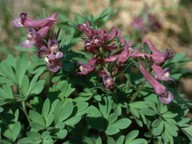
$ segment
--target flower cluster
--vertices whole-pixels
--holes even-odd
[[[131,26],[137,31],[141,32],[146,33],[150,31],[159,31],[162,27],[161,23],[159,21],[155,15],[154,14],[146,13],[148,14],[144,14],[141,16],[135,17],[131,23]]]
[[[84,38],[84,47],[85,51],[92,53],[92,57],[87,64],[79,63],[79,69],[80,71],[76,74],[82,75],[86,75],[98,69],[99,74],[102,78],[104,86],[108,89],[114,89],[115,83],[116,75],[121,72],[121,68],[125,65],[127,61],[131,58],[135,59],[138,63],[139,68],[141,72],[145,78],[149,83],[160,98],[161,101],[166,104],[170,103],[173,99],[172,92],[168,91],[166,87],[159,82],[161,81],[165,81],[167,82],[171,80],[169,70],[168,68],[164,69],[161,66],[169,59],[173,56],[173,52],[167,49],[163,52],[159,51],[152,43],[149,39],[144,39],[144,44],[147,44],[152,53],[148,53],[142,52],[137,48],[133,48],[133,42],[127,42],[123,36],[121,36],[121,32],[117,29],[113,27],[108,34],[105,30],[99,29],[92,29],[87,21],[83,23],[85,24],[80,24],[76,27],[85,34],[86,38]],[[148,70],[144,67],[143,63],[148,63],[148,67],[155,73],[155,77],[152,76]]]
[[[26,13],[21,13],[19,18],[15,18],[12,23],[16,28],[24,27],[28,29],[27,35],[27,39],[21,43],[21,46],[24,48],[30,48],[34,45],[36,45],[38,49],[37,54],[38,57],[40,58],[44,58],[45,61],[47,65],[48,70],[52,71],[53,72],[57,72],[61,67],[61,63],[60,59],[63,57],[63,53],[59,51],[60,49],[59,43],[58,43],[54,34],[52,32],[51,35],[48,34],[52,28],[57,22],[57,13],[54,13],[50,16],[43,19],[35,20],[32,19],[28,17]]]

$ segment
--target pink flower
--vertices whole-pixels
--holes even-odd
[[[79,70],[81,71],[76,74],[82,75],[86,75],[91,72],[95,70],[95,64],[97,60],[96,58],[91,58],[88,62],[87,64],[80,63]]]
[[[137,54],[138,50],[139,49],[133,49],[131,48],[132,44],[132,42],[128,42],[130,43],[125,43],[124,48],[120,53],[106,58],[105,57],[103,61],[106,62],[112,62],[117,61],[117,62],[122,64],[126,62],[130,57],[133,57]]]
[[[47,26],[41,28],[37,31],[33,28],[28,28],[27,39],[28,40],[23,41],[21,44],[22,47],[25,48],[30,48],[34,45],[38,43],[46,36],[48,32],[51,28],[51,25]]]
[[[109,89],[113,89],[114,87],[114,82],[110,74],[106,73],[106,71],[105,70],[101,70],[100,72],[99,70],[99,75],[102,77],[104,85],[105,85],[105,88]]]
[[[34,20],[28,17],[26,13],[21,13],[19,18],[15,18],[12,22],[15,27],[20,28],[18,27],[34,28],[40,28],[45,26],[52,25],[56,23],[57,23],[57,19],[56,18],[58,14],[56,13],[54,13],[50,16],[46,18],[38,20]]]
[[[146,43],[150,49],[152,53],[153,54],[144,54],[143,57],[145,57],[145,56],[149,58],[150,59],[152,59],[154,63],[159,64],[163,64],[166,60],[171,58],[173,55],[173,54],[172,50],[170,50],[166,49],[165,52],[161,53],[163,52],[161,52],[155,47],[151,41],[145,38],[144,41],[144,43]]]
[[[169,69],[167,68],[163,69],[159,66],[155,64],[154,65],[153,63],[152,68],[156,75],[155,78],[159,80],[165,81],[169,81],[174,79],[170,78],[170,76]]]
[[[53,59],[51,60],[47,57],[45,57],[44,59],[46,63],[47,67],[48,70],[54,73],[61,69],[62,65],[61,61],[59,60],[61,59]]]
[[[154,78],[143,66],[143,65],[140,64],[139,67],[140,65],[140,70],[143,75],[145,78],[153,88],[156,93],[159,97],[161,102],[162,102],[166,104],[169,104],[172,100],[173,102],[174,97],[173,99],[173,95],[169,90],[168,92],[167,88]]]

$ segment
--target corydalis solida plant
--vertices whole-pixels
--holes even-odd
[[[115,80],[117,77],[115,76],[122,72],[121,71],[129,60],[132,58],[136,61],[139,68],[144,77],[149,83],[153,88],[156,93],[160,98],[161,102],[168,104],[173,100],[173,96],[171,92],[167,90],[167,88],[158,81],[169,81],[173,79],[169,77],[170,75],[169,71],[167,68],[163,70],[162,65],[169,59],[173,56],[173,51],[166,49],[165,52],[161,52],[154,46],[150,40],[144,38],[144,44],[147,44],[151,52],[151,53],[140,52],[138,48],[132,48],[134,42],[127,42],[123,36],[122,37],[120,31],[113,26],[108,34],[104,29],[92,29],[87,21],[83,24],[79,24],[77,27],[80,31],[84,33],[86,37],[84,39],[84,50],[88,52],[92,53],[92,57],[87,64],[80,64],[79,70],[81,71],[76,74],[82,75],[86,75],[94,71],[99,71],[99,76],[101,76],[105,87],[107,89],[113,90],[115,86]],[[151,75],[141,63],[147,63],[149,68],[151,67],[156,75],[155,78]]]
[[[91,53],[92,55],[87,64],[79,63],[79,72],[76,73],[79,75],[86,75],[94,71],[98,71],[98,75],[102,78],[103,83],[106,89],[113,90],[115,87],[117,76],[124,68],[128,61],[132,58],[137,62],[138,62],[137,66],[140,67],[141,72],[145,78],[151,85],[159,96],[161,101],[166,104],[170,103],[174,99],[170,92],[166,90],[166,89],[158,80],[168,81],[172,79],[169,77],[169,73],[167,69],[163,70],[161,67],[166,61],[166,60],[172,58],[173,54],[171,50],[167,50],[163,53],[156,49],[150,40],[144,38],[144,43],[148,45],[148,46],[151,51],[151,53],[140,52],[138,48],[133,48],[133,42],[129,42],[125,40],[121,33],[117,28],[113,27],[111,29],[108,33],[102,29],[92,29],[87,21],[83,24],[79,24],[77,27],[80,31],[84,33],[86,37],[84,39],[84,50]],[[47,34],[57,22],[56,18],[57,14],[55,13],[48,17],[40,20],[33,20],[29,18],[26,13],[21,13],[20,18],[16,18],[12,23],[17,27],[24,27],[28,29],[27,40],[22,43],[21,45],[26,48],[36,45],[38,49],[37,56],[44,59],[46,63],[49,70],[53,72],[57,72],[61,67],[61,63],[60,59],[63,57],[63,53],[59,51],[60,47],[55,35],[53,34],[47,38]],[[140,63],[149,61],[148,66],[152,68],[156,75],[154,79],[150,74],[148,74],[144,67],[142,67]],[[151,83],[155,82],[158,86],[162,86],[163,88],[159,90]]]
[[[27,29],[28,29],[27,35],[27,39],[21,43],[21,46],[24,48],[30,48],[34,45],[36,45],[38,49],[37,54],[38,57],[40,58],[44,58],[44,60],[46,63],[48,70],[50,70],[52,72],[56,72],[60,69],[62,65],[60,60],[63,56],[63,53],[59,51],[60,47],[58,41],[57,43],[56,37],[53,32],[50,32],[55,24],[57,23],[57,19],[56,19],[58,14],[56,13],[54,13],[50,16],[46,18],[38,20],[34,20],[28,17],[26,13],[21,13],[19,18],[15,18],[12,22],[14,26],[18,28],[23,27],[24,27]],[[52,33],[50,34],[52,35],[48,35],[48,32]]]

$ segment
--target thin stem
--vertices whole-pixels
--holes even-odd
[[[131,102],[133,102],[136,98],[141,90],[142,90],[144,86],[146,81],[145,80],[142,84],[137,90],[132,97],[130,101]]]
[[[126,69],[133,63],[131,62],[124,68],[125,69],[119,72],[119,73],[115,75],[115,79],[119,76],[126,71]]]
[[[22,110],[24,113],[26,117],[29,124],[30,124],[31,121],[30,120],[28,116],[25,104],[25,101],[22,101]]]

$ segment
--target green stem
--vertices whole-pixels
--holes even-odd
[[[31,123],[31,122],[28,116],[25,104],[25,101],[22,101],[22,110],[24,113],[26,117],[29,124]]]
[[[142,84],[137,90],[132,97],[130,101],[131,102],[133,102],[136,98],[141,90],[142,90],[144,86],[146,81],[145,80]]]
[[[119,76],[126,71],[126,70],[132,63],[131,61],[124,69],[117,74],[115,75],[115,79]]]

